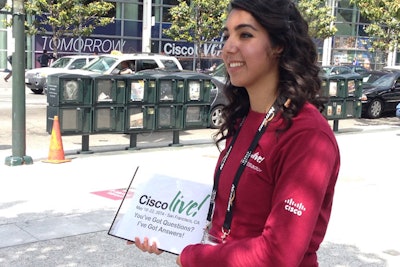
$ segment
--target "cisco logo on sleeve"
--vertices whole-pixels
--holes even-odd
[[[306,210],[305,206],[300,202],[301,203],[297,203],[292,199],[294,198],[291,198],[284,201],[285,204],[284,209],[289,212],[294,214],[300,217]]]

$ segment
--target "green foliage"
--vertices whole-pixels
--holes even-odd
[[[172,26],[168,29],[164,30],[165,34],[176,41],[182,40],[195,43],[199,46],[219,36],[222,28],[227,16],[226,10],[230,0],[191,0],[193,1],[177,0],[180,4],[170,9],[171,20]],[[315,38],[325,39],[334,35],[337,30],[333,24],[335,17],[331,15],[331,8],[325,5],[325,0],[299,0],[298,5],[300,11],[309,24],[310,35]]]
[[[26,23],[26,30],[28,35],[40,34],[44,34],[47,32],[45,27],[50,27],[53,33],[52,39],[55,46],[55,53],[57,53],[56,47],[60,38],[67,35],[78,36],[89,36],[97,26],[104,26],[114,21],[114,17],[107,17],[109,11],[113,9],[114,5],[111,3],[103,1],[85,2],[81,0],[32,0],[25,3],[26,16],[33,16],[42,18],[40,19],[36,19],[30,24]]]
[[[181,40],[198,43],[200,45],[210,41],[220,35],[223,24],[226,18],[226,9],[230,0],[191,0],[193,1],[178,0],[179,5],[171,8],[170,11],[172,26],[168,29],[164,30],[164,33],[176,41]]]
[[[169,9],[172,24],[170,28],[163,31],[166,35],[176,41],[185,41],[195,43],[199,49],[204,44],[213,40],[221,35],[222,29],[227,15],[226,10],[230,0],[191,0],[193,1],[178,0],[179,4]],[[199,52],[199,57],[202,55]]]
[[[373,38],[371,51],[374,52],[378,50],[384,52],[393,51],[399,43],[400,33],[400,0],[351,0],[350,2],[357,5],[360,10],[361,14],[371,22],[368,26],[365,27],[365,31],[369,36]]]
[[[298,3],[298,8],[300,12],[304,18],[309,24],[309,34],[313,37],[319,39],[325,39],[334,35],[337,31],[336,27],[333,24],[336,18],[332,14],[332,8],[326,5],[326,0],[299,0]]]

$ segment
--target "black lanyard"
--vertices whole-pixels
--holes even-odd
[[[233,216],[233,212],[232,214],[234,203],[236,190],[241,176],[246,166],[249,159],[266,129],[269,121],[271,121],[275,113],[275,109],[272,105],[268,112],[265,116],[258,129],[247,151],[243,157],[236,173],[231,187],[229,199],[226,212],[225,219],[222,229],[223,234],[221,237],[223,241],[230,233],[230,229]],[[238,129],[232,139],[225,155],[221,161],[220,165],[216,171],[214,179],[214,183],[212,192],[210,205],[207,218],[208,221],[211,222],[214,210],[215,205],[215,201],[216,195],[221,173],[226,161],[230,154],[245,120],[246,117],[244,117],[240,124]]]

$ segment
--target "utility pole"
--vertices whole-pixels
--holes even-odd
[[[143,12],[142,33],[142,52],[145,52],[150,53],[151,51],[151,37],[152,17],[152,1],[150,0],[144,0],[143,3]]]
[[[332,64],[332,47],[333,37],[329,37],[324,40],[323,46],[322,65],[328,65]],[[331,8],[331,13],[330,15],[334,16],[335,14],[336,4],[336,0],[328,0],[327,2],[328,4]],[[330,27],[332,27],[334,23],[332,21]]]
[[[33,162],[31,157],[25,155],[26,151],[26,114],[25,91],[24,75],[25,69],[25,44],[24,23],[25,19],[24,4],[24,0],[13,0],[12,9],[13,35],[15,39],[15,51],[12,57],[13,84],[12,85],[12,156],[6,157],[5,164],[9,166],[16,166],[26,164],[32,164]]]

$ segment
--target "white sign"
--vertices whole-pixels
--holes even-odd
[[[150,243],[156,242],[158,248],[175,254],[180,254],[184,247],[190,244],[195,244],[200,242],[206,225],[206,218],[209,207],[212,184],[175,177],[168,176],[161,174],[146,172],[139,169],[136,174],[119,209],[112,225],[109,231],[110,235],[133,241],[137,236],[142,240],[148,236]],[[193,177],[193,174],[187,173]]]

